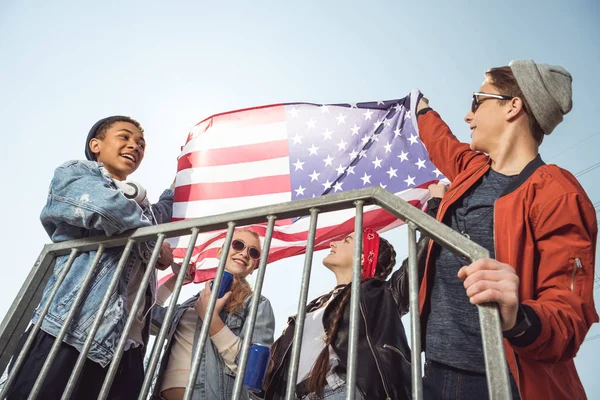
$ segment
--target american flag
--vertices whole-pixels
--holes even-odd
[[[421,208],[429,197],[427,186],[443,177],[431,162],[418,136],[414,112],[418,91],[402,99],[352,104],[323,105],[307,103],[278,104],[229,112],[212,116],[195,125],[189,134],[178,161],[173,220],[189,219],[378,185]],[[277,221],[268,262],[305,253],[309,218]],[[196,263],[195,283],[213,278],[218,261],[215,256],[224,241],[225,230],[200,234],[195,245],[192,261]],[[319,215],[315,250],[327,248],[330,242],[353,231],[355,210],[351,209]],[[376,206],[366,206],[364,212],[364,225],[382,232],[403,223]],[[173,242],[175,260],[182,260],[190,237],[182,237]],[[267,225],[255,225],[251,228],[264,236]]]

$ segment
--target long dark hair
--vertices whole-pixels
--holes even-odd
[[[351,290],[346,290],[335,311],[333,322],[325,340],[325,346],[319,355],[312,369],[309,377],[308,388],[310,392],[321,393],[326,383],[326,377],[329,370],[329,346],[335,341],[342,318],[347,304],[350,298]],[[380,238],[379,253],[374,277],[372,279],[384,280],[388,277],[396,263],[396,254],[394,248],[387,240]]]

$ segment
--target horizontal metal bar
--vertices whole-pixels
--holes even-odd
[[[140,242],[151,240],[162,232],[168,238],[189,235],[192,228],[197,228],[199,233],[212,231],[220,229],[226,229],[228,221],[236,221],[236,225],[240,226],[257,223],[264,223],[265,215],[277,215],[279,220],[309,214],[311,208],[318,207],[321,213],[354,207],[354,201],[361,200],[366,204],[373,204],[374,194],[384,190],[380,186],[363,189],[307,199],[299,200],[216,215],[140,228],[121,235],[108,238],[103,236],[86,238],[52,244],[48,245],[47,251],[57,254],[68,254],[73,247],[82,252],[93,250],[101,244],[106,248],[124,246],[128,239]]]
[[[374,188],[375,203],[379,205],[387,211],[404,221],[411,221],[420,228],[419,230],[456,254],[464,257],[471,261],[489,257],[488,250],[474,242],[423,212],[409,203],[392,194],[380,187]]]

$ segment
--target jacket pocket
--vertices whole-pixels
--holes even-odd
[[[570,260],[571,264],[570,273],[570,277],[569,287],[572,292],[581,295],[582,290],[581,285],[581,280],[585,274],[583,262],[580,257],[575,257]]]
[[[393,351],[399,354],[406,363],[410,364],[410,361],[407,359],[405,354],[400,350],[394,346],[388,344],[384,344],[382,347],[385,349],[388,349]]]

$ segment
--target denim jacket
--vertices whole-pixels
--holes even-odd
[[[231,399],[236,375],[230,368],[226,366],[217,349],[209,338],[205,346],[198,374],[196,380],[192,400],[227,400]],[[252,342],[271,346],[274,340],[275,317],[270,302],[261,295],[260,299],[252,338]],[[159,372],[154,388],[153,399],[160,399],[161,386],[168,363],[175,331],[185,311],[189,308],[194,306],[199,296],[199,294],[177,306],[173,321],[169,327],[163,355],[160,364]],[[222,311],[220,315],[226,325],[232,332],[243,340],[246,319],[250,310],[250,306],[253,296],[249,296],[245,301],[241,309],[232,313]],[[167,307],[155,307],[152,312],[152,330],[158,330],[163,323]],[[192,352],[195,351],[203,321],[199,317],[195,332]],[[242,392],[241,398],[248,398],[249,395],[245,389]],[[236,359],[236,365],[239,359],[239,353]]]
[[[173,190],[166,190],[155,205],[142,207],[133,200],[128,199],[116,187],[111,176],[100,163],[89,161],[68,161],[56,169],[50,187],[46,204],[41,213],[41,222],[53,242],[58,242],[102,235],[111,236],[133,229],[170,221],[172,214]],[[129,313],[127,301],[127,288],[133,266],[140,260],[145,267],[155,243],[139,243],[133,248],[115,291],[112,295],[100,326],[92,343],[88,358],[105,366],[111,361],[115,349],[121,336]],[[114,247],[104,251],[90,284],[74,318],[63,340],[79,350],[83,347],[124,247]],[[97,251],[88,251],[78,255],[51,303],[49,311],[41,323],[41,329],[56,337],[63,325]],[[51,291],[69,256],[57,256],[53,274],[45,286],[40,304],[35,310],[32,322],[38,323],[40,311],[48,300]],[[153,273],[147,287],[146,309],[151,306],[155,296],[156,278]],[[147,325],[143,339],[147,340],[148,323]]]

